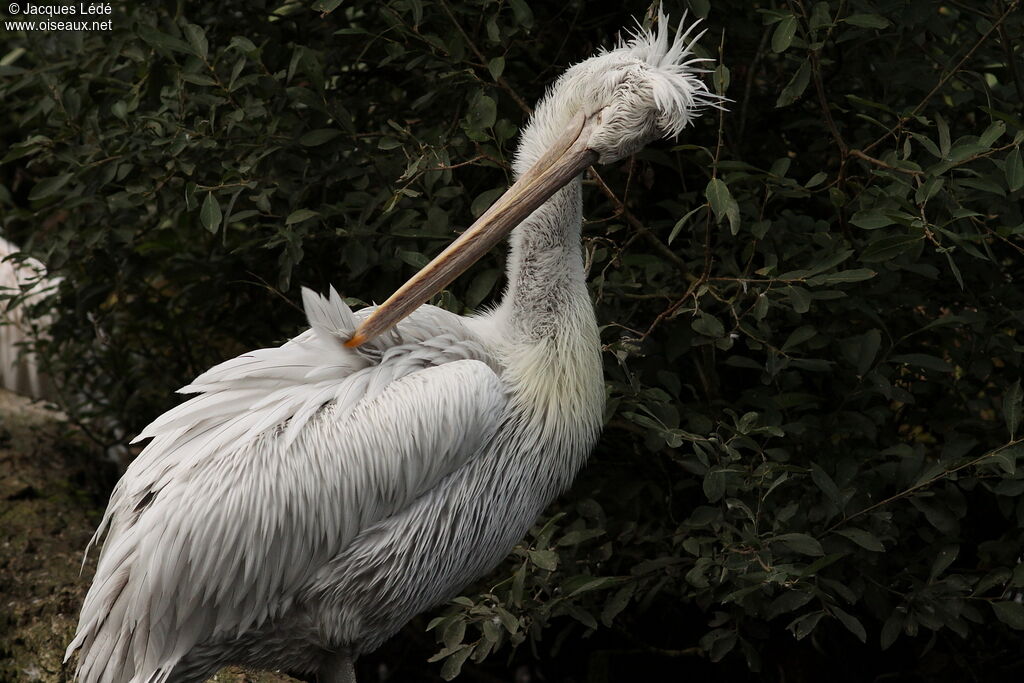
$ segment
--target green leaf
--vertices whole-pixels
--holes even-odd
[[[341,5],[342,0],[316,0],[313,5],[313,9],[320,12],[327,13],[331,12]]]
[[[1022,412],[1022,402],[1024,402],[1024,394],[1022,394],[1021,382],[1019,379],[1008,388],[1004,394],[1002,404],[1005,423],[1010,434],[1011,440],[1015,438],[1017,430],[1021,420]]]
[[[487,68],[493,80],[497,81],[501,76],[505,68],[505,58],[500,56],[492,59],[488,62]]]
[[[890,356],[889,360],[892,362],[899,362],[906,363],[927,369],[942,372],[952,372],[953,368],[949,363],[942,359],[928,354],[915,353],[905,354]]]
[[[885,552],[884,544],[875,536],[869,532],[865,530],[857,528],[849,528],[847,529],[837,530],[836,533],[845,537],[864,549],[875,552]]]
[[[775,53],[779,53],[783,52],[791,46],[797,27],[797,21],[796,17],[792,15],[788,15],[778,23],[772,35],[771,44],[772,49]]]
[[[700,205],[687,213],[675,223],[668,237],[667,244],[671,245],[674,240],[690,218],[699,211],[705,208],[708,205]]]
[[[200,216],[202,224],[210,233],[215,233],[220,225],[222,218],[222,213],[219,204],[212,191],[209,191],[200,209]]]
[[[813,326],[805,325],[795,329],[788,337],[781,348],[784,352],[801,344],[816,336],[817,332]]]
[[[844,505],[842,496],[837,486],[829,475],[816,463],[811,463],[811,477],[813,481],[835,507],[838,511],[842,511]]]
[[[73,177],[73,173],[65,173],[60,175],[42,179],[34,186],[28,197],[32,201],[42,199],[50,196],[54,194],[64,187]]]
[[[528,29],[533,27],[534,17],[532,11],[528,5],[524,0],[509,0],[509,4],[511,5],[516,22],[520,25]]]
[[[856,617],[833,605],[829,609],[837,619],[852,633],[863,643],[866,643],[867,638],[865,629],[861,622]]]
[[[197,56],[205,60],[208,54],[208,42],[204,30],[199,26],[192,24],[185,24],[182,28],[188,42]]]
[[[936,113],[935,120],[939,136],[939,146],[941,157],[945,159],[949,157],[951,143],[950,140],[950,133],[948,125],[944,118],[940,113]]]
[[[1006,125],[1003,121],[994,121],[983,133],[979,139],[979,144],[987,149],[991,147],[994,142],[1005,133]]]
[[[923,239],[921,236],[911,235],[896,235],[884,237],[874,241],[865,249],[860,258],[864,262],[875,262],[891,260],[900,254],[906,251]]]
[[[960,548],[958,544],[946,544],[937,552],[931,568],[929,579],[929,583],[935,581],[950,565],[957,558]]]
[[[818,623],[825,613],[822,611],[818,611],[804,615],[795,619],[787,625],[787,629],[792,632],[797,640],[801,640],[813,632]]]
[[[621,588],[606,602],[601,614],[601,621],[606,626],[611,626],[614,619],[629,603],[636,589],[636,584],[631,582]]]
[[[705,336],[713,338],[719,338],[725,335],[725,329],[722,323],[715,317],[709,314],[702,313],[691,322],[691,328],[696,332]]]
[[[316,211],[308,209],[299,209],[289,214],[286,220],[285,225],[291,225],[319,216],[321,214]]]
[[[178,38],[163,33],[151,26],[144,24],[139,24],[137,31],[138,35],[146,42],[156,47],[191,55],[197,55],[195,48]]]
[[[727,185],[718,178],[713,178],[708,183],[705,190],[705,196],[709,201],[715,215],[718,220],[725,214],[727,203],[732,197]]]
[[[993,611],[998,619],[1012,628],[1016,630],[1024,630],[1024,604],[1013,601],[992,602]]]
[[[495,101],[490,97],[479,92],[471,103],[469,111],[466,117],[466,129],[471,138],[481,142],[489,139],[488,130],[495,124],[497,113],[497,106]]]
[[[731,234],[737,234],[739,225],[739,206],[731,194],[727,185],[718,178],[713,178],[706,187],[705,192],[717,221],[720,222],[723,216],[729,218]]]
[[[876,356],[881,342],[881,332],[877,329],[872,329],[861,336],[857,357],[857,374],[862,377],[869,371]]]
[[[787,533],[776,536],[772,540],[776,542],[780,542],[796,552],[806,555],[818,557],[825,554],[819,541],[807,534],[803,533]]]
[[[851,15],[840,20],[851,25],[863,28],[870,28],[883,29],[889,26],[889,21],[885,18],[879,15],[875,14],[860,13]]]
[[[705,475],[702,486],[703,490],[709,502],[714,503],[721,499],[726,490],[726,475],[724,471],[712,469]]]
[[[851,218],[850,222],[858,227],[870,230],[888,226],[896,222],[886,214],[883,210],[877,209],[869,209],[856,212]]]
[[[1016,191],[1024,187],[1024,163],[1022,159],[1020,147],[1016,147],[1007,155],[1004,168],[1007,185],[1010,191]]]
[[[874,271],[869,269],[851,269],[809,277],[806,281],[808,285],[813,285],[847,283],[859,282],[873,278],[878,274]]]
[[[601,529],[578,529],[569,532],[562,536],[557,542],[557,546],[574,546],[586,541],[602,535],[606,532]]]
[[[304,146],[309,147],[319,146],[341,135],[341,131],[333,128],[323,128],[310,131],[306,133],[299,138],[299,143]]]
[[[903,628],[904,618],[903,614],[898,611],[894,610],[885,621],[881,630],[880,637],[880,646],[883,651],[888,649],[895,641]]]
[[[775,107],[779,108],[787,106],[798,100],[806,89],[809,83],[811,73],[811,69],[809,61],[805,59],[801,64],[788,83],[780,92],[775,103]]]
[[[443,680],[448,681],[452,680],[459,675],[461,669],[465,662],[472,653],[474,649],[475,645],[466,645],[446,658],[441,668],[440,674]]]
[[[529,556],[531,560],[538,568],[550,571],[557,569],[559,559],[557,552],[550,550],[530,550]]]

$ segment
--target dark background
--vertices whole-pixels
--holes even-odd
[[[583,242],[604,345],[609,404],[604,437],[582,477],[497,571],[360,663],[360,680],[427,681],[462,670],[462,680],[973,681],[1019,680],[1022,674],[1024,477],[1020,461],[1022,278],[1023,16],[1017,0],[692,1],[665,3],[669,15],[707,17],[701,52],[719,61],[708,81],[732,100],[724,113],[710,112],[680,136],[588,178]],[[650,13],[646,3],[503,0],[280,3],[222,1],[119,3],[106,33],[6,32],[0,45],[0,229],[63,279],[55,296],[39,307],[55,317],[38,345],[64,411],[97,452],[123,443],[176,400],[171,392],[214,363],[249,349],[281,342],[303,328],[298,286],[336,287],[354,303],[382,300],[506,188],[517,131],[548,83]],[[439,298],[438,304],[463,313],[500,296],[503,253],[496,249]],[[105,495],[101,486],[81,505],[92,520]]]

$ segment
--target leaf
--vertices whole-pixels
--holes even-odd
[[[701,313],[691,324],[691,328],[696,332],[705,336],[713,338],[719,338],[725,336],[725,329],[721,322],[715,317],[709,314]]]
[[[1019,379],[1007,389],[1003,397],[1002,406],[1005,423],[1010,434],[1011,440],[1015,439],[1016,432],[1021,420],[1022,412],[1022,401],[1024,401],[1020,380]]]
[[[138,36],[151,45],[173,51],[193,55],[197,54],[195,48],[178,38],[163,33],[151,26],[144,24],[140,24],[137,29]]]
[[[209,191],[206,198],[204,200],[200,210],[200,216],[202,224],[210,233],[215,233],[220,225],[222,218],[222,213],[218,202],[214,196],[212,191]]]
[[[583,542],[603,535],[605,531],[601,529],[579,529],[568,532],[557,541],[557,546],[572,546],[577,545]]]
[[[862,335],[857,357],[857,375],[864,376],[871,367],[880,346],[881,340],[881,332],[877,329],[872,329]]]
[[[889,360],[893,362],[901,362],[906,363],[927,369],[942,372],[953,372],[953,367],[949,363],[942,359],[928,354],[914,353],[909,354],[905,354],[890,356]]]
[[[777,25],[772,35],[771,44],[772,49],[775,53],[779,53],[783,52],[791,46],[797,27],[797,21],[795,16],[790,14],[780,21]]]
[[[889,648],[899,635],[904,623],[904,616],[898,611],[894,610],[885,621],[881,630],[880,637],[880,646],[883,651]]]
[[[557,568],[559,559],[557,552],[550,550],[530,550],[529,555],[532,562],[541,569],[553,571]]]
[[[323,128],[310,131],[306,133],[299,138],[299,143],[304,146],[309,147],[319,146],[341,135],[341,131],[333,128]]]
[[[446,658],[441,668],[440,674],[443,680],[448,681],[452,680],[458,676],[464,663],[472,653],[475,646],[471,645],[466,645]]]
[[[817,335],[816,329],[812,326],[805,325],[797,328],[791,333],[781,348],[784,352],[801,344]]]
[[[867,637],[865,629],[861,622],[854,616],[835,606],[830,606],[830,610],[837,619],[852,633],[863,643],[866,643]]]
[[[888,226],[896,222],[883,211],[879,209],[870,209],[856,212],[851,218],[850,222],[858,227],[870,230]]]
[[[864,549],[874,552],[885,552],[884,544],[875,536],[869,532],[865,530],[857,528],[847,528],[849,529],[837,530],[836,533],[845,537]]]
[[[711,469],[704,477],[702,488],[709,502],[714,503],[721,499],[726,490],[726,473],[721,470]]]
[[[291,213],[286,219],[285,225],[292,225],[315,217],[320,215],[320,213],[316,211],[308,209],[300,209]]]
[[[726,184],[718,178],[713,178],[708,183],[705,190],[705,196],[709,201],[717,220],[719,220],[724,216],[728,201],[732,199],[731,194]]]
[[[495,123],[497,115],[497,106],[495,100],[481,92],[472,101],[466,119],[466,129],[471,138],[477,141],[486,141],[489,137],[487,132]]]
[[[708,205],[700,205],[687,213],[675,223],[668,237],[667,244],[671,245],[688,220],[696,213],[706,207]]]
[[[814,276],[807,279],[807,285],[833,284],[858,282],[873,278],[878,274],[874,271],[869,269],[852,269]]]
[[[493,80],[497,81],[501,76],[505,68],[505,58],[500,56],[492,59],[488,62],[487,68]]]
[[[196,55],[205,61],[208,54],[208,42],[204,30],[199,26],[192,24],[185,24],[182,29],[187,39],[189,44],[193,49]]]
[[[994,142],[1005,133],[1006,125],[1003,121],[995,121],[985,130],[979,138],[979,144],[987,149],[991,147]]]
[[[28,197],[30,201],[34,201],[48,197],[54,194],[64,187],[73,176],[72,172],[42,179],[34,186]]]
[[[998,619],[1012,628],[1016,630],[1024,630],[1024,604],[1012,601],[992,602],[993,610]]]
[[[851,25],[863,28],[870,28],[883,29],[889,26],[889,22],[885,17],[875,14],[860,13],[851,15],[840,20]]]
[[[780,91],[774,107],[779,108],[787,106],[798,100],[806,89],[809,83],[811,71],[810,62],[805,59],[784,88]]]
[[[946,544],[938,551],[932,565],[929,577],[929,583],[935,581],[949,566],[957,558],[960,548],[958,544]]]
[[[834,506],[841,512],[844,506],[842,496],[837,486],[829,475],[816,463],[811,463],[811,476],[812,480],[825,495]]]
[[[773,541],[782,543],[791,549],[801,554],[818,557],[825,554],[819,541],[807,534],[803,533],[788,533],[773,537]]]
[[[940,113],[936,113],[935,120],[939,136],[939,145],[941,157],[945,159],[949,157],[951,143],[950,140],[950,133],[948,125],[944,118]]]
[[[1016,191],[1024,187],[1024,162],[1022,162],[1022,157],[1020,147],[1016,147],[1006,157],[1004,169],[1007,185],[1010,191]]]
[[[864,262],[873,262],[888,261],[914,246],[924,238],[914,235],[894,235],[875,240],[862,252],[860,260]]]
[[[510,0],[510,4],[512,8],[515,19],[518,24],[528,29],[533,27],[534,17],[532,11],[524,0]]]
[[[787,629],[792,632],[797,640],[800,640],[812,633],[818,623],[825,613],[822,610],[804,615],[795,619],[787,625]]]
[[[618,590],[605,604],[601,614],[601,621],[606,626],[611,626],[614,619],[629,603],[636,589],[636,583],[631,582]]]
[[[766,616],[771,619],[786,613],[791,612],[804,606],[814,598],[814,592],[810,590],[791,589],[793,590],[787,590],[773,600],[767,608]]]
[[[313,5],[314,10],[325,13],[329,13],[336,9],[341,4],[342,0],[316,0]]]

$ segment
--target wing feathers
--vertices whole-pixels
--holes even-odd
[[[340,552],[361,529],[400,510],[470,458],[492,437],[507,397],[486,350],[456,315],[425,306],[366,354],[343,347],[359,319],[332,288],[328,298],[304,290],[302,296],[311,329],[280,347],[254,351],[209,369],[181,391],[195,396],[152,422],[137,439],[152,439],[117,485],[96,536],[109,532],[69,655],[80,648],[80,680],[84,683],[109,680],[164,681],[194,645],[212,637],[233,637],[282,613],[318,568]]]

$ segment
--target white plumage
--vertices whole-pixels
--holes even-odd
[[[78,678],[85,683],[201,681],[228,663],[318,673],[322,680],[353,681],[352,659],[379,646],[417,613],[448,599],[503,558],[549,502],[570,484],[598,437],[604,402],[599,341],[580,249],[581,189],[578,164],[571,179],[512,232],[507,291],[497,309],[468,319],[427,305],[357,349],[351,347],[372,316],[386,317],[392,303],[353,313],[333,290],[326,299],[304,290],[303,300],[311,329],[280,347],[258,350],[214,367],[181,391],[195,397],[156,419],[137,439],[152,439],[118,483],[96,536],[107,537],[68,657],[79,649]],[[676,133],[714,99],[696,77],[685,36],[672,40],[663,15],[658,33],[638,33],[631,42],[573,67],[549,90],[524,134],[515,166],[518,176],[530,176],[568,123],[585,118],[582,160],[615,161],[658,137]]]

